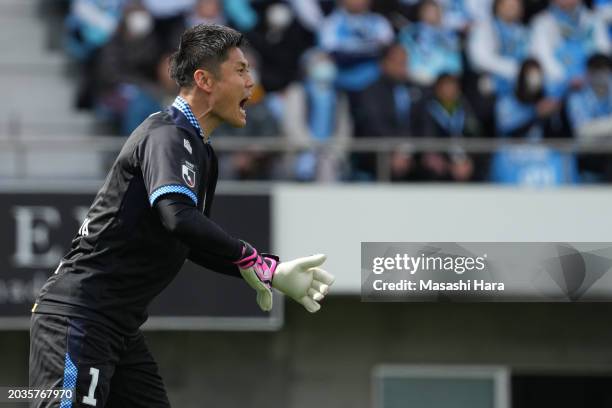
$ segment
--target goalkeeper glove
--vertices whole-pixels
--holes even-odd
[[[276,269],[279,263],[278,257],[272,255],[266,254],[259,255],[257,251],[249,244],[243,241],[242,255],[239,260],[234,262],[238,267],[243,278],[257,293],[257,302],[261,309],[265,311],[271,310],[272,306],[272,300],[271,283]]]
[[[262,310],[269,311],[272,307],[272,295],[271,286],[303,305],[312,314],[320,309],[318,301],[322,300],[335,280],[334,276],[319,267],[326,260],[326,256],[321,254],[297,259],[291,261],[279,263],[278,257],[267,254],[260,254],[248,244],[244,243],[241,259],[236,262],[244,279],[257,293],[257,302]]]

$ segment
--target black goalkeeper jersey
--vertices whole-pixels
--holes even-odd
[[[41,290],[33,311],[37,313],[48,313],[94,319],[112,326],[123,332],[133,332],[147,319],[147,306],[174,278],[184,263],[190,249],[165,228],[153,206],[158,199],[168,194],[183,194],[193,201],[201,213],[209,214],[217,179],[217,160],[210,144],[204,142],[198,131],[181,111],[174,106],[164,111],[151,115],[130,135],[113,165],[103,186],[98,193],[68,252]]]

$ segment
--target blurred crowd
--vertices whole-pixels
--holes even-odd
[[[347,153],[345,147],[352,138],[392,138],[396,142],[385,164],[391,181],[484,181],[537,185],[612,181],[612,155],[595,151],[612,137],[612,0],[331,0],[70,0],[65,19],[64,48],[79,66],[79,89],[76,102],[80,109],[89,109],[121,135],[128,135],[144,118],[170,104],[178,89],[168,75],[168,60],[185,28],[201,23],[227,24],[243,32],[249,41],[246,51],[257,86],[248,111],[248,125],[242,129],[220,128],[212,138],[237,136],[284,138],[297,148],[291,154],[281,155],[246,149],[223,156],[221,174],[228,179],[287,179],[305,181],[376,180],[380,157],[371,152]],[[470,137],[523,139],[525,143],[504,145],[486,154],[473,154],[462,149],[457,140]],[[584,155],[544,146],[541,140],[561,138],[588,143],[596,150]],[[414,141],[422,138],[447,138],[449,147],[440,152],[414,149]]]

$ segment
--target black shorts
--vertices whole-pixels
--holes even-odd
[[[62,388],[66,389],[73,388],[75,392],[73,400],[49,399],[32,402],[30,408],[89,408],[93,407],[124,408],[138,407],[166,408],[170,407],[165,389],[156,364],[145,343],[143,335],[140,331],[133,335],[126,336],[90,320],[56,315],[34,313],[31,318],[29,381],[30,388],[37,389]]]

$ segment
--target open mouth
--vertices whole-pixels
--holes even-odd
[[[241,100],[239,104],[240,112],[244,115],[246,116],[246,105],[250,97],[245,97],[245,98]]]

